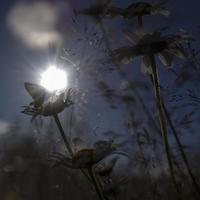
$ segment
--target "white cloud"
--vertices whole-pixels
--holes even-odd
[[[0,135],[5,134],[9,129],[11,125],[9,122],[4,121],[0,121]]]
[[[58,24],[63,9],[61,6],[53,4],[43,1],[32,1],[30,2],[19,2],[12,7],[8,14],[7,18],[7,22],[8,26],[13,33],[24,42],[25,45],[31,48],[38,49],[45,49],[49,44],[53,44],[58,45],[62,42],[62,36],[60,32],[55,28]]]

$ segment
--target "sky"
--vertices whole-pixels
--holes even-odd
[[[0,51],[1,70],[0,77],[1,82],[0,87],[1,94],[0,113],[0,122],[5,123],[2,127],[5,129],[5,124],[17,118],[25,119],[20,113],[22,105],[25,105],[30,100],[24,88],[23,83],[26,81],[37,81],[39,72],[48,64],[48,58],[47,44],[50,41],[60,47],[67,42],[64,37],[65,32],[70,25],[70,18],[73,8],[80,8],[90,4],[90,3],[94,1],[84,0],[84,6],[82,0],[65,0],[49,0],[43,1],[42,6],[37,3],[40,1],[28,0],[24,1],[14,0],[0,0],[0,36],[1,40]],[[179,0],[169,0],[169,6],[172,14],[168,19],[164,19],[164,23],[174,27],[174,30],[180,27],[190,31],[198,38],[198,31],[200,15],[199,9],[200,7],[200,0],[194,0],[187,1]],[[132,2],[128,0],[120,1],[114,1],[118,5],[125,6]],[[151,26],[151,23],[157,23],[157,19],[152,19],[155,20],[148,25]]]

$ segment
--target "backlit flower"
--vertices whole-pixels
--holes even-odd
[[[72,100],[71,99],[71,89],[62,92],[58,92],[50,93],[47,91],[42,87],[38,85],[30,83],[25,83],[25,87],[27,91],[31,96],[33,98],[33,102],[30,103],[29,106],[24,106],[24,110],[21,112],[25,114],[31,115],[34,117],[39,116],[37,115],[49,116],[57,114],[61,112],[67,107],[68,107],[73,104]]]
[[[111,5],[111,1],[109,0],[105,1],[107,2],[98,2],[88,8],[81,10],[75,13],[90,16],[95,18],[106,17],[113,17],[120,16],[127,19],[140,16],[149,15],[159,14],[167,16],[169,16],[170,12],[167,9],[165,5],[165,3],[161,3],[153,5],[149,3],[145,2],[143,2],[133,3],[124,9],[125,8],[122,8],[114,6]]]
[[[132,44],[131,46],[125,46],[114,50],[111,55],[115,62],[119,62],[128,63],[134,58],[138,56],[143,56],[142,61],[141,67],[143,72],[150,72],[150,64],[151,66],[150,57],[153,55],[158,55],[160,60],[163,64],[164,66],[169,67],[167,68],[172,67],[174,56],[178,57],[182,59],[186,58],[188,56],[187,55],[183,47],[182,48],[182,43],[187,41],[192,38],[186,33],[186,32],[182,30],[174,34],[162,36],[162,34],[161,34],[163,30],[162,29],[151,33],[145,34],[142,36],[137,35],[137,34],[130,31],[126,30],[123,31],[126,36]]]
[[[91,167],[95,164],[96,164],[102,160],[114,151],[116,148],[112,141],[99,141],[95,143],[92,148],[87,148],[81,149],[74,153],[75,154],[71,157],[73,158],[69,158],[64,155],[59,153],[55,153],[49,156],[52,158],[56,161],[56,164],[61,164],[64,166],[74,169],[85,169]]]
[[[147,15],[159,14],[163,15],[168,16],[170,13],[165,6],[165,3],[162,3],[154,5],[151,4],[146,2],[139,2],[137,3],[133,3],[126,8],[124,10],[123,17],[128,19],[134,17],[142,16]]]
[[[111,9],[110,5],[111,1],[112,0],[105,0],[107,1],[99,2],[97,1],[96,3],[87,8],[83,9],[79,11],[75,11],[76,14],[85,15],[95,18],[100,18],[104,16],[105,16],[109,9]]]

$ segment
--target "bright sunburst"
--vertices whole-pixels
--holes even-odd
[[[67,86],[67,73],[63,70],[60,69],[55,66],[49,66],[46,70],[46,71],[42,73],[41,77],[41,81],[40,84],[49,91],[61,90],[66,88]]]

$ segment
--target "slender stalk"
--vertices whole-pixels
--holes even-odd
[[[97,194],[98,194],[99,199],[102,200],[106,200],[106,199],[101,189],[100,188],[94,173],[92,167],[89,167],[88,170],[88,172],[91,178],[91,180],[93,184]]]
[[[165,105],[163,101],[162,104],[162,108],[164,112],[164,114],[168,122],[174,136],[177,144],[182,155],[183,160],[185,164],[186,168],[191,179],[195,188],[199,195],[200,195],[200,188],[196,180],[194,175],[193,174],[188,161],[187,157],[185,153],[182,145],[179,138],[175,128],[171,119],[169,115]],[[142,29],[143,25],[143,21],[142,16],[138,16],[137,19],[137,26],[139,32]],[[155,64],[155,61],[154,62]]]
[[[100,190],[102,189],[100,189],[94,174],[92,170],[93,169],[88,170],[88,175],[84,170],[80,170],[90,183],[92,183],[100,199],[101,200],[107,200],[104,196],[103,192]],[[58,115],[57,114],[53,116],[56,123],[61,134],[63,140],[67,149],[70,154],[71,158],[73,156],[73,152],[66,136],[62,126],[59,119]]]
[[[58,115],[54,115],[54,119],[56,123],[61,134],[63,140],[68,151],[69,152],[71,157],[73,156],[73,152],[67,138],[60,122]],[[88,182],[91,182],[90,178],[87,173],[83,170],[81,170],[81,171],[85,177],[90,181]]]
[[[172,121],[169,115],[165,105],[164,104],[163,102],[163,109],[168,122],[170,127],[171,127],[173,135],[174,135],[176,142],[182,155],[183,160],[185,164],[186,168],[191,179],[195,188],[199,195],[200,195],[200,188],[191,169],[191,168],[186,155],[184,151],[183,147],[177,133]]]
[[[154,55],[151,55],[151,64],[152,72],[153,84],[155,95],[156,101],[157,99],[157,104],[159,112],[159,116],[161,132],[162,133],[163,143],[167,159],[170,172],[171,178],[179,197],[181,200],[179,187],[176,181],[174,169],[172,160],[170,152],[170,147],[168,141],[167,133],[167,129],[165,115],[163,108],[163,101],[161,97],[158,76],[155,60]]]
[[[200,195],[200,188],[191,169],[189,162],[185,153],[177,132],[172,121],[170,116],[164,103],[165,102],[161,102],[163,103],[162,105],[166,119],[171,129],[173,134],[178,147],[182,156],[182,158],[183,160],[189,175],[191,180],[192,180],[192,183],[196,190],[199,195]],[[153,84],[153,79],[151,75],[150,78]]]
[[[72,136],[72,131],[73,117],[74,111],[74,107],[72,104],[71,110],[69,122],[69,131],[68,129],[69,133],[69,137],[68,135],[70,141]]]
[[[156,123],[147,107],[144,102],[142,97],[139,93],[136,88],[132,83],[133,82],[130,82],[125,72],[120,68],[119,64],[118,64],[115,62],[112,63],[115,65],[115,66],[120,76],[129,82],[130,88],[133,92],[136,97],[138,98],[139,102],[141,105],[144,111],[148,117],[151,123],[154,126],[155,130],[158,132],[159,136],[161,132],[159,128]],[[107,37],[106,36],[106,32],[102,21],[100,19],[99,23],[101,31],[102,31],[105,43],[105,45],[109,52],[111,52],[111,49],[109,41]],[[112,58],[112,54],[110,54],[111,58]],[[114,59],[111,60],[115,61],[114,60]]]
[[[53,115],[55,121],[58,128],[60,132],[65,145],[71,157],[73,156],[73,152],[66,136],[62,126],[60,122],[59,118],[57,114]]]

